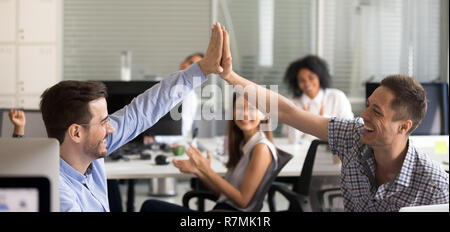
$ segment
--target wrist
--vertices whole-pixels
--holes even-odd
[[[202,168],[201,171],[200,169],[201,175],[206,176],[210,176],[212,169],[209,167],[204,167],[206,168]]]
[[[199,67],[205,76],[206,76],[210,74],[210,72],[208,72],[206,67],[204,66],[206,66],[203,60],[203,59],[197,62],[199,66]]]
[[[13,131],[13,135],[24,136],[24,127],[19,126],[17,127],[15,126]]]

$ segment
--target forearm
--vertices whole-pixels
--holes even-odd
[[[109,154],[117,148],[131,140],[152,126],[182,100],[184,96],[190,93],[195,87],[199,86],[206,81],[206,75],[205,77],[196,63],[185,70],[173,73],[132,100],[130,104],[109,116],[112,124],[117,132],[109,135],[107,139],[108,149]]]
[[[221,192],[219,190],[216,185],[207,178],[203,173],[199,172],[195,174],[209,190],[215,194],[213,195],[219,196]]]
[[[234,86],[240,86],[246,90],[249,94],[253,94],[255,96],[261,96],[265,97],[265,104],[260,104],[256,102],[257,106],[262,112],[277,116],[280,122],[291,126],[305,133],[313,135],[323,140],[328,140],[328,118],[315,115],[300,109],[290,100],[279,94],[268,89],[262,87],[242,77],[235,72],[231,72],[225,80],[230,84]],[[277,109],[271,109],[271,100],[276,102]],[[258,102],[258,97],[255,98]]]
[[[248,202],[244,202],[244,198],[242,194],[239,189],[236,188],[223,178],[211,169],[202,172],[202,173],[206,179],[208,179],[209,183],[213,183],[215,189],[217,190],[218,194],[223,194],[230,200],[237,205],[241,207],[245,207],[246,206]]]

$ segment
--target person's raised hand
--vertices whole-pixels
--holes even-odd
[[[10,109],[9,114],[10,121],[13,123],[14,127],[14,129],[13,134],[20,135],[24,135],[26,120],[24,112],[22,110]]]
[[[19,127],[23,127],[25,126],[26,120],[24,112],[22,110],[10,109],[9,112],[9,117],[11,121],[14,125],[15,126]]]
[[[212,73],[218,74],[223,72],[223,68],[221,67],[221,63],[223,47],[223,34],[221,26],[219,22],[215,22],[217,23],[212,26],[210,41],[207,50],[203,59],[198,62],[200,68],[205,76]]]
[[[223,48],[221,64],[223,71],[220,75],[224,80],[228,80],[227,79],[232,72],[232,58],[229,43],[229,37],[228,33],[224,27],[222,25],[223,37]]]

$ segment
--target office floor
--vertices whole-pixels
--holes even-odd
[[[148,195],[150,186],[150,180],[140,180],[136,181],[135,190],[135,210],[139,211],[144,201],[150,199],[156,199],[182,205],[182,198],[184,193],[191,190],[190,183],[188,179],[182,180],[177,180],[176,189],[177,195],[173,197],[154,197]],[[288,204],[286,200],[282,198],[282,196],[276,193],[275,199],[277,210],[287,209]],[[126,210],[127,190],[127,185],[122,183],[120,185],[121,196],[122,198],[123,209]],[[215,203],[210,201],[205,201],[205,210],[212,209]],[[269,208],[266,200],[261,211],[262,212],[268,212]],[[196,208],[194,201],[191,201],[191,208]]]

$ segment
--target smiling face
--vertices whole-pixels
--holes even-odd
[[[297,75],[297,81],[298,85],[302,92],[312,99],[319,93],[320,87],[320,81],[318,75],[306,68],[301,68],[303,69],[300,69]]]
[[[257,130],[261,120],[264,116],[256,107],[251,104],[243,97],[237,97],[235,104],[234,119],[235,124],[243,131],[248,131]]]
[[[361,115],[364,121],[364,127],[360,142],[374,147],[381,146],[391,145],[398,136],[403,136],[408,132],[401,129],[402,128],[404,121],[401,120],[393,121],[396,111],[392,109],[391,104],[395,97],[394,93],[388,88],[383,86],[379,86],[368,99],[366,103],[366,109]]]
[[[90,123],[85,128],[87,135],[84,141],[83,148],[84,153],[87,154],[94,159],[102,158],[107,155],[107,150],[106,139],[108,135],[114,133],[115,130],[113,126],[110,124],[108,116],[107,105],[105,98],[100,98],[89,102],[89,109],[92,116]]]

